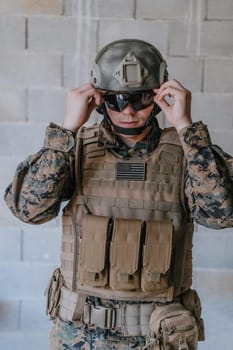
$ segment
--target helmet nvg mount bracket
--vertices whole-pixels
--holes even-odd
[[[124,39],[115,41],[107,45],[100,50],[95,59],[94,65],[91,71],[91,83],[97,88],[109,91],[126,92],[133,92],[145,90],[149,90],[153,88],[159,88],[168,78],[167,65],[160,52],[151,44],[141,40],[135,39]]]

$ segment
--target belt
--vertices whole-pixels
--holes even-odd
[[[59,312],[59,317],[64,321],[69,321],[76,322],[80,324],[84,323],[89,326],[94,326],[107,329],[112,329],[121,332],[123,336],[144,336],[148,334],[150,317],[158,302],[141,302],[137,303],[120,301],[115,304],[111,304],[111,300],[107,301],[101,299],[99,304],[95,302],[96,298],[87,298],[87,295],[69,290],[68,288],[62,287],[61,292],[61,296]]]
[[[112,306],[95,305],[94,303],[85,303],[84,308],[83,317],[83,321],[86,325],[90,326],[94,326],[107,329],[114,329],[119,331],[125,336],[146,336],[149,332],[149,322],[151,314],[155,307],[155,303],[142,303],[132,304],[120,303],[116,305]]]

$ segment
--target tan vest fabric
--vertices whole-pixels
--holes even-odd
[[[124,160],[112,151],[98,145],[99,126],[89,128],[82,128],[77,135],[76,168],[77,191],[64,211],[61,262],[61,270],[66,288],[71,291],[108,299],[140,301],[170,301],[190,287],[192,283],[192,244],[193,226],[185,213],[182,195],[184,191],[184,158],[182,148],[174,128],[165,129],[162,133],[159,145],[156,150],[142,159],[132,157],[128,160]]]

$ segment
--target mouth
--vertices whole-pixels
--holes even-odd
[[[123,121],[119,122],[119,125],[121,125],[125,127],[133,127],[138,126],[138,121]]]

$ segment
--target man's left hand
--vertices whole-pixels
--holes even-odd
[[[187,89],[178,81],[173,79],[163,83],[159,89],[152,89],[156,94],[154,99],[156,103],[164,112],[167,119],[178,131],[185,127],[186,127],[192,124],[191,113],[191,92]],[[171,105],[167,100],[170,96],[174,101]]]

